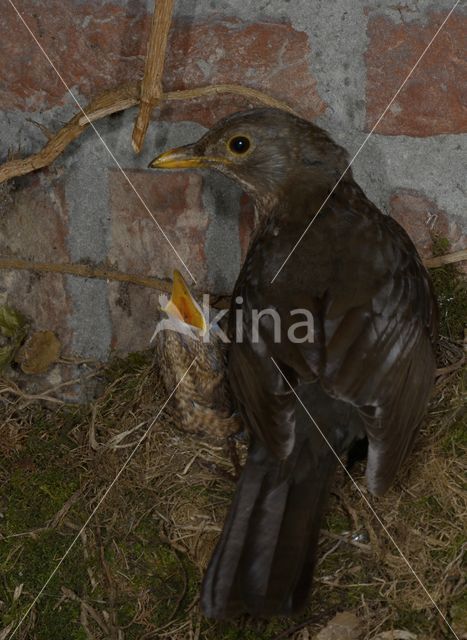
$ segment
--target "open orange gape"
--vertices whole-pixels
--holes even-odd
[[[187,285],[182,275],[178,270],[174,270],[171,296],[163,311],[170,317],[176,318],[198,329],[204,335],[207,330],[207,326],[206,319],[200,306],[191,294]]]

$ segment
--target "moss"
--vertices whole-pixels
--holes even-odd
[[[127,627],[131,622],[134,618],[138,610],[137,603],[128,602],[126,599],[119,599],[116,604],[117,614],[117,621],[119,626],[123,627]]]
[[[158,605],[154,615],[154,621],[162,626],[173,615],[175,606],[179,603],[179,608],[183,609],[199,588],[199,575],[197,571],[187,558],[181,555],[168,545],[160,544],[152,552],[152,559],[146,558],[145,568],[147,584],[156,597]]]
[[[128,377],[139,374],[150,365],[152,357],[152,353],[149,349],[149,351],[131,353],[124,358],[114,358],[106,368],[105,373],[106,379],[111,382],[123,376]],[[140,384],[140,379],[136,381]]]
[[[428,511],[432,516],[436,516],[442,514],[445,507],[439,501],[437,497],[433,495],[426,495],[418,499],[411,505],[406,506],[407,515],[408,519],[413,512],[414,507],[423,511]]]
[[[63,585],[91,604],[102,614],[102,610],[114,612],[127,640],[137,640],[164,626],[164,633],[179,640],[185,631],[178,631],[191,616],[201,624],[200,637],[209,640],[271,640],[293,626],[314,616],[322,627],[338,611],[361,610],[363,595],[371,620],[378,621],[379,611],[396,628],[406,628],[422,637],[432,637],[438,621],[432,610],[413,611],[410,581],[387,564],[377,550],[370,556],[344,543],[324,558],[336,541],[323,538],[314,589],[308,609],[293,619],[280,618],[269,622],[241,618],[227,623],[197,618],[196,601],[201,586],[201,567],[210,552],[215,532],[194,538],[182,526],[192,514],[206,513],[219,527],[235,486],[198,461],[204,456],[214,465],[223,464],[219,452],[201,451],[195,439],[173,432],[171,423],[160,418],[161,431],[142,448],[116,483],[88,527],[86,549],[90,555],[85,560],[80,539],[46,589],[35,608],[36,620],[31,619],[31,636],[40,640],[82,640],[86,637],[79,627],[80,603],[63,599]],[[109,485],[130,451],[112,451],[104,447],[95,452],[87,447],[91,407],[61,407],[52,411],[29,406],[19,447],[12,447],[0,465],[0,533],[20,533],[43,525],[53,517],[81,483],[81,474],[85,474],[87,493],[72,507],[60,529],[0,540],[0,629],[17,620],[45,582],[102,493],[102,488]],[[106,377],[110,383],[96,402],[96,431],[99,442],[107,442],[114,434],[148,418],[154,398],[153,378],[148,377],[151,356],[146,353],[113,362]],[[462,541],[447,530],[458,515],[436,487],[417,503],[411,498],[401,500],[394,512],[388,502],[380,504],[381,513],[389,513],[390,521],[426,526],[428,531],[445,527],[449,538],[442,551],[434,550],[432,558],[424,550],[418,569],[433,585],[449,562],[457,557]],[[450,459],[462,451],[466,437],[461,419],[451,427],[442,427],[435,440]],[[329,531],[341,534],[352,527],[340,497],[333,495],[325,525]],[[462,620],[466,602],[453,597],[450,603],[453,619]],[[188,546],[186,552],[167,543],[168,537]],[[12,594],[19,584],[24,584],[22,595],[14,603]],[[195,455],[199,456],[184,475],[177,475]],[[103,634],[90,618],[89,625],[96,638]],[[395,583],[384,597],[379,585]],[[94,588],[90,582],[88,568],[99,584]],[[326,575],[341,586],[325,584]],[[429,562],[429,571],[423,564],[425,556]],[[401,544],[406,548],[401,525]],[[104,572],[101,551],[107,563]],[[351,493],[342,493],[351,502]]]
[[[66,468],[66,456],[74,444],[68,434],[82,416],[82,409],[66,407],[54,412],[41,406],[36,408],[25,445],[25,453],[31,456],[36,466],[49,468],[51,464],[56,463]]]
[[[461,419],[449,427],[449,429],[443,439],[442,444],[443,451],[447,454],[454,452],[455,454],[460,456],[464,454],[467,448],[467,415],[464,415]]]
[[[0,521],[0,531],[5,537],[0,540],[0,573],[3,577],[0,587],[0,600],[9,604],[4,611],[0,611],[0,628],[20,619],[32,598],[40,591],[71,543],[75,534],[54,529],[45,529],[80,485],[79,468],[68,464],[72,444],[56,415],[42,408],[37,408],[32,420],[30,429],[19,451],[4,461],[5,479],[0,486],[0,504],[3,517]],[[79,617],[79,603],[63,600],[61,587],[66,586],[79,595],[87,581],[86,565],[83,561],[82,549],[79,542],[71,551],[41,597],[41,603],[35,610],[34,637],[40,640],[83,640],[87,637],[76,621]],[[76,517],[77,522],[82,522],[85,516],[76,505],[67,512],[67,518]],[[23,585],[22,595],[13,603],[12,596],[16,587]]]
[[[0,306],[0,371],[12,362],[20,346],[27,335],[28,329],[28,323],[25,317],[19,311],[7,306]]]
[[[240,628],[232,624],[226,624],[222,625],[218,625],[216,629],[216,633],[220,633],[218,637],[228,640],[258,640],[262,639],[266,640],[270,638],[270,635],[265,636],[264,630],[257,630],[250,628]]]
[[[178,612],[184,610],[193,600],[199,591],[200,575],[196,566],[181,552],[175,550],[172,546],[161,540],[153,521],[148,520],[139,524],[124,540],[119,540],[119,546],[126,560],[125,574],[130,581],[132,591],[149,592],[155,606],[151,614],[151,622],[157,626],[163,626]],[[129,624],[137,611],[131,606],[124,607],[125,599],[122,597],[118,610],[118,620],[121,625]],[[105,554],[114,578],[118,580],[117,572],[121,570],[121,557],[113,553],[107,546]]]
[[[325,527],[328,531],[339,534],[345,531],[348,531],[350,527],[350,521],[348,517],[342,513],[336,510],[337,511],[329,511],[325,518]]]
[[[465,591],[460,597],[454,600],[450,609],[450,615],[452,622],[454,628],[460,636],[467,633],[467,591]]]
[[[450,250],[450,242],[447,238],[437,235],[432,235],[432,251],[434,256],[439,256],[447,254]]]
[[[433,620],[428,617],[425,611],[420,611],[413,609],[401,609],[398,610],[397,618],[394,622],[394,628],[402,628],[416,634],[422,634],[422,638],[430,638],[434,627],[438,630],[438,619]]]
[[[73,539],[72,535],[65,536],[55,531],[46,531],[24,539],[19,547],[16,538],[0,541],[0,556],[3,560],[0,565],[0,572],[4,577],[0,590],[0,600],[10,604],[1,617],[1,627],[19,619],[25,611],[30,601],[43,587],[60,559],[64,555]],[[41,606],[36,608],[35,637],[39,640],[63,640],[67,639],[80,640],[83,636],[75,621],[79,619],[79,606],[73,602],[62,601],[57,610],[56,605],[61,599],[63,594],[61,588],[65,586],[80,595],[87,577],[82,552],[78,545],[71,550],[59,571],[52,579],[42,597]],[[16,587],[23,583],[23,594],[16,602],[12,602],[12,595]]]
[[[439,307],[440,315],[440,334],[455,340],[462,339],[467,316],[467,287],[466,280],[456,264],[450,264],[437,268],[431,269],[430,273]],[[448,252],[450,248],[448,239],[438,237],[433,239],[433,251],[434,255],[442,255]]]
[[[30,593],[35,593],[40,590],[59,560],[67,550],[73,539],[72,535],[65,536],[55,531],[48,530],[28,538],[22,543],[21,552],[17,555],[13,554],[1,564],[5,572],[10,572],[11,582],[18,584],[24,583]],[[80,592],[83,579],[86,575],[86,569],[83,562],[82,549],[77,545],[69,553],[60,573],[60,579],[61,583],[76,591]],[[5,547],[9,546],[3,541]]]
[[[62,601],[59,605],[55,600],[52,602],[48,602],[41,607],[34,624],[34,636],[35,640],[87,640],[88,636],[79,623],[80,615],[80,606],[78,602]],[[4,619],[0,618],[2,625],[13,620],[18,620],[25,611],[19,610],[16,616],[5,617]]]
[[[64,477],[63,469],[52,469],[39,473],[33,474],[20,470],[12,473],[10,487],[10,493],[6,515],[7,532],[18,532],[43,526],[62,508],[65,503],[76,490],[78,486],[76,480]]]
[[[290,619],[280,618],[269,622],[263,621],[257,621],[246,618],[229,622],[221,622],[211,625],[211,634],[206,633],[205,637],[212,638],[222,638],[222,640],[271,640],[284,630],[292,626]],[[298,624],[298,619],[292,623]]]
[[[88,635],[82,627],[80,623],[80,604],[73,602],[62,602],[59,606],[48,606],[42,613],[35,627],[35,637],[39,640],[88,640]]]

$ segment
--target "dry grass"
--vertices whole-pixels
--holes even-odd
[[[203,638],[275,638],[298,622],[280,619],[268,624],[243,620],[230,625],[202,620],[197,607],[199,583],[219,531],[234,488],[233,469],[223,443],[204,442],[179,432],[166,412],[158,419],[20,630],[16,638],[58,639]],[[156,371],[151,367],[147,353],[114,363],[100,376],[101,394],[89,407],[46,407],[8,392],[8,381],[0,388],[4,411],[1,438],[0,496],[1,630],[9,627],[27,607],[149,425],[164,400]],[[461,566],[465,541],[466,498],[462,464],[465,460],[465,435],[461,411],[463,390],[462,369],[451,366],[462,351],[451,345],[443,350],[447,371],[442,376],[416,451],[397,485],[383,498],[370,500],[439,607],[460,629],[466,614]],[[355,610],[361,620],[362,638],[372,638],[381,629],[406,629],[425,639],[447,637],[439,614],[343,473],[337,478],[321,542],[321,557],[312,603],[300,620],[312,619],[305,629],[284,637],[307,638],[339,610]],[[363,467],[353,470],[362,485]]]
[[[94,372],[99,382],[95,401],[86,406],[70,406],[57,401],[58,388],[28,396],[12,379],[0,379],[0,640],[6,640],[75,537],[75,545],[13,638],[17,640],[140,640],[156,638],[174,640],[310,640],[339,611],[353,611],[360,621],[360,640],[390,639],[386,632],[397,631],[393,637],[429,640],[453,638],[426,593],[343,472],[336,479],[320,543],[320,559],[309,609],[296,619],[278,619],[268,623],[244,618],[231,623],[217,623],[203,619],[198,608],[199,584],[235,488],[233,465],[224,442],[202,441],[179,431],[166,410],[143,437],[165,399],[150,352],[131,356]],[[434,397],[415,450],[395,485],[384,498],[368,498],[459,638],[467,638],[467,599],[465,593],[465,569],[467,492],[465,484],[466,440],[464,351],[461,344],[443,338],[439,347],[439,375]],[[138,449],[83,532],[82,527],[141,439]],[[445,317],[446,331],[452,335],[454,317],[450,310]],[[351,471],[362,488],[364,464]]]

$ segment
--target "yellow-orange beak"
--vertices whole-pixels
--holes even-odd
[[[158,169],[179,169],[213,167],[213,165],[223,164],[226,165],[230,164],[226,157],[218,157],[201,155],[197,155],[195,149],[195,145],[187,145],[181,147],[175,148],[165,152],[155,158],[149,163],[148,167]]]
[[[186,323],[199,329],[204,336],[207,330],[206,320],[199,305],[192,296],[182,275],[178,270],[174,270],[174,273],[171,297],[164,310],[168,314],[176,317]]]
[[[202,156],[196,156],[193,145],[186,145],[165,152],[153,159],[149,165],[149,168],[164,169],[174,169],[197,168],[204,167],[210,161]]]

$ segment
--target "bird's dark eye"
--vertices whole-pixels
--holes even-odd
[[[240,135],[234,137],[229,140],[228,146],[231,151],[236,154],[243,154],[247,152],[250,147],[250,140],[245,136]]]

